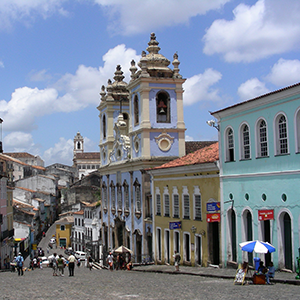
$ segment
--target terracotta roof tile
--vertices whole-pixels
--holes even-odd
[[[188,154],[196,151],[212,144],[216,143],[218,141],[186,141],[185,143],[186,151],[186,155]]]
[[[169,162],[157,167],[153,168],[154,170],[158,169],[175,167],[205,163],[209,163],[217,161],[219,158],[219,153],[218,142],[217,142],[213,144],[205,147],[187,155]]]
[[[99,159],[100,162],[100,152],[86,152],[84,153],[76,153],[76,159]]]

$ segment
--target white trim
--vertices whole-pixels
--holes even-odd
[[[191,235],[190,232],[184,231],[183,234],[183,257],[184,261],[191,262]],[[186,238],[187,234],[189,237],[189,258],[190,258],[188,261],[187,258],[186,248],[185,246],[186,242]]]
[[[238,133],[239,131],[239,140],[238,138],[239,146],[239,158],[240,160],[251,159],[251,139],[250,128],[249,124],[245,121],[243,121],[239,126]],[[245,158],[245,151],[244,146],[245,148],[244,141],[243,130],[246,125],[248,127],[249,141],[249,158]]]
[[[299,153],[300,151],[300,107],[298,107],[295,112],[294,117],[294,129],[295,147],[295,153]]]
[[[189,211],[188,219],[190,219],[190,197],[189,192],[187,186],[182,186],[182,218],[185,219],[185,212],[184,197],[186,194],[189,198],[189,205],[188,209]]]
[[[289,138],[289,132],[288,119],[286,114],[282,111],[280,111],[274,116],[273,121],[273,125],[274,147],[274,155],[286,155],[290,153]],[[285,117],[286,123],[287,144],[287,153],[280,153],[279,136],[278,126],[279,124],[279,119],[282,115]]]
[[[250,177],[258,177],[262,176],[263,177],[268,176],[272,176],[289,175],[298,175],[300,174],[300,170],[292,170],[288,171],[277,171],[271,172],[265,173],[267,172],[261,173],[255,173],[241,174],[227,175],[223,175],[219,177],[224,179],[227,178],[234,178],[239,177],[245,178]]]
[[[268,129],[268,124],[265,118],[264,117],[260,117],[256,120],[255,125],[255,142],[256,158],[267,157],[269,156],[269,146]],[[266,140],[267,146],[267,156],[262,156],[261,153],[260,135],[260,125],[262,121],[264,121],[266,125],[266,136],[267,142]]]
[[[179,218],[180,216],[180,200],[178,190],[176,186],[173,186],[172,197],[172,217],[175,218]],[[174,197],[175,195],[178,196],[178,215],[175,216],[175,204]]]
[[[234,135],[235,133],[233,127],[230,125],[229,125],[225,128],[224,133],[224,159],[225,157],[224,161],[227,162],[232,161],[230,160],[229,159],[230,155],[229,154],[228,134],[228,132],[231,128],[232,132],[233,140],[233,162],[235,159],[235,140]]]
[[[165,263],[168,263],[167,259],[169,255],[169,262],[171,262],[171,234],[169,229],[164,229],[164,259]],[[167,231],[169,234],[169,240],[168,242],[167,240]],[[168,243],[169,245],[169,249],[167,249],[167,241]]]
[[[197,220],[201,221],[203,220],[202,217],[202,199],[201,192],[199,186],[194,186],[193,197],[193,220]],[[200,196],[200,219],[196,219],[196,205],[195,196]]]
[[[170,206],[170,196],[169,191],[167,186],[164,187],[163,198],[163,206],[164,210],[163,212],[163,216],[169,216],[171,215]],[[169,205],[168,210],[169,208],[169,213],[170,214],[166,215],[166,205],[165,198],[166,194],[169,198]]]

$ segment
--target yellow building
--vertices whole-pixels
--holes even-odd
[[[57,246],[62,247],[70,247],[71,245],[71,239],[72,229],[74,221],[74,217],[72,216],[66,216],[60,219],[55,222],[56,226],[56,242]]]
[[[181,256],[181,264],[193,266],[206,266],[209,264],[220,265],[220,213],[220,204],[219,199],[220,195],[218,159],[219,159],[218,148],[218,142],[158,167],[148,170],[152,177],[152,187],[153,229],[154,260],[157,264],[174,263],[174,251],[178,251]]]

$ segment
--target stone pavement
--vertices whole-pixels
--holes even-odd
[[[234,280],[236,272],[236,269],[232,268],[225,268],[203,267],[196,267],[180,266],[179,272],[175,272],[175,267],[170,265],[146,265],[142,266],[135,266],[133,270],[139,272],[152,272],[156,273],[177,274],[182,274],[187,275],[207,277],[214,278],[218,278]],[[297,274],[295,273],[284,272],[276,271],[274,279],[271,279],[271,282],[276,283],[289,284],[296,285],[300,285],[300,279],[295,279]],[[250,270],[246,277],[246,281],[251,282],[251,278],[254,272]]]

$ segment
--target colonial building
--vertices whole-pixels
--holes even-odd
[[[71,246],[71,242],[72,228],[74,221],[74,217],[70,215],[69,215],[61,218],[55,222],[56,226],[56,244],[60,247],[69,247]]]
[[[220,179],[221,188],[222,228],[222,259],[225,265],[231,262],[240,262],[247,260],[252,265],[254,255],[258,256],[267,264],[271,259],[277,268],[295,269],[299,246],[300,222],[299,196],[300,166],[300,83],[293,85],[229,107],[213,112],[212,115],[217,118],[218,125],[214,125],[219,131]],[[276,252],[267,255],[243,252],[239,248],[239,243],[255,239],[271,242],[276,248]]]
[[[167,263],[167,264],[174,263],[173,255],[175,251],[180,253],[182,260],[181,264],[186,265],[199,266],[220,265],[220,235],[221,229],[219,225],[220,220],[219,207],[219,193],[218,142],[158,167],[148,170],[152,177],[153,212],[154,258],[156,263],[162,264]]]
[[[100,165],[100,153],[98,152],[84,152],[84,139],[78,131],[75,137],[74,136],[73,163],[73,167],[75,167],[76,171],[76,175],[77,179],[81,179],[81,178],[98,169]]]
[[[173,69],[169,68],[170,61],[159,52],[160,48],[153,32],[147,47],[148,55],[144,50],[137,67],[135,62],[131,61],[131,78],[129,83],[124,82],[124,78],[121,66],[117,66],[113,82],[109,79],[106,87],[102,86],[101,93],[101,101],[98,107],[100,122],[100,167],[102,196],[101,201],[103,227],[102,228],[104,249],[114,248],[123,244],[134,251],[133,260],[138,261],[153,255],[152,238],[152,205],[150,176],[144,170],[155,167],[174,159],[185,155],[185,126],[183,116],[183,90],[182,85],[185,81],[179,73],[179,67],[178,55],[174,54],[172,63]]]

